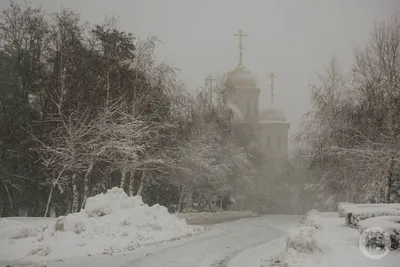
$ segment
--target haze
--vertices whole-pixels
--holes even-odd
[[[275,101],[285,112],[291,127],[288,134],[292,135],[297,131],[302,115],[310,108],[309,85],[315,80],[317,71],[322,71],[331,57],[336,57],[343,68],[350,68],[354,49],[366,43],[374,22],[384,20],[400,7],[400,1],[392,0],[341,0],[337,1],[319,0],[292,1],[232,0],[213,1],[177,0],[164,1],[160,0],[144,1],[137,0],[127,1],[120,0],[108,1],[86,0],[38,0],[32,2],[43,6],[49,11],[56,11],[61,6],[74,10],[81,14],[83,19],[91,23],[102,23],[106,15],[119,15],[121,29],[132,32],[139,37],[155,36],[164,42],[157,47],[157,57],[180,69],[179,77],[186,85],[189,90],[193,90],[204,85],[204,80],[208,74],[219,76],[236,67],[238,59],[238,40],[232,34],[241,29],[250,36],[244,38],[244,64],[258,79],[261,90],[260,108],[266,107],[270,100],[269,82],[265,76],[273,70],[277,75]],[[8,4],[8,0],[0,3],[0,9],[4,9]]]

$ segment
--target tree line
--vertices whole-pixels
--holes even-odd
[[[308,171],[304,181],[309,186],[305,189],[312,193],[314,203],[348,201],[357,203],[368,202],[391,203],[389,202],[400,202],[400,59],[400,17],[398,12],[393,17],[384,22],[376,23],[371,33],[370,40],[366,46],[355,50],[352,68],[350,72],[343,72],[334,58],[328,66],[325,73],[319,76],[319,83],[311,86],[313,108],[306,115],[301,130],[296,137],[298,148],[298,156],[303,160],[303,167]]]
[[[87,198],[116,186],[122,188],[130,195],[141,195],[148,204],[160,203],[173,210],[194,209],[199,211],[222,209],[235,202],[229,199],[236,199],[237,208],[261,190],[254,185],[262,178],[263,154],[255,142],[254,134],[244,126],[232,124],[232,114],[225,104],[227,92],[222,84],[215,89],[211,97],[205,92],[193,94],[186,91],[176,76],[176,69],[164,63],[158,63],[153,52],[158,41],[155,37],[142,40],[130,33],[120,30],[116,19],[108,17],[102,25],[91,25],[82,21],[78,14],[66,9],[50,14],[39,8],[26,4],[21,6],[11,1],[9,7],[2,12],[0,24],[0,216],[40,216],[61,215],[82,210]]]

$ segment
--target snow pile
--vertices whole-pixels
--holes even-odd
[[[320,245],[321,233],[321,221],[319,212],[315,210],[312,210],[307,213],[305,220],[301,222],[301,226],[296,228],[288,229],[286,236],[286,248],[284,252],[266,262],[268,264],[263,266],[273,266],[294,267],[313,266],[321,262],[322,256],[322,250]]]
[[[106,254],[133,249],[139,246],[152,244],[193,234],[202,228],[188,226],[184,220],[168,213],[167,208],[157,204],[151,207],[143,203],[140,196],[128,197],[121,188],[112,188],[107,193],[88,198],[86,208],[80,212],[60,217],[51,223],[40,225],[25,223],[4,219],[0,221],[0,260],[6,260],[27,259],[32,260],[51,259],[100,254]]]
[[[376,217],[367,219],[359,222],[358,225],[358,229],[365,239],[364,244],[368,247],[387,247],[394,250],[399,248],[400,240],[400,216],[387,216],[383,217]]]

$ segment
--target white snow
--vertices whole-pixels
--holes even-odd
[[[25,222],[12,219],[0,219],[0,260],[37,260],[60,259],[71,257],[99,254],[106,254],[129,250],[142,246],[190,235],[203,229],[197,226],[188,226],[184,220],[170,214],[165,207],[158,205],[150,207],[142,202],[140,196],[128,197],[121,188],[112,188],[106,193],[87,199],[86,208],[80,212],[66,216],[60,217],[55,221],[41,221],[42,223],[26,220]]]
[[[324,252],[324,263],[332,262],[332,266],[349,267],[378,267],[382,266],[389,267],[398,267],[400,260],[400,251],[392,251],[382,259],[376,260],[370,259],[363,255],[359,247],[360,234],[356,229],[346,226],[343,218],[338,218],[337,213],[322,213],[321,217],[323,228],[322,248]],[[320,265],[324,267],[326,265]]]
[[[286,244],[285,251],[277,255],[266,260],[262,260],[261,266],[270,266],[293,267],[302,267],[313,266],[323,261],[321,245],[320,246],[321,232],[321,222],[319,212],[315,210],[312,210],[307,213],[305,220],[301,221],[301,226],[289,229],[286,234]]]
[[[360,221],[370,218],[374,217],[385,216],[400,216],[400,204],[345,204],[342,208],[346,222],[348,225],[356,227]]]
[[[377,260],[371,259],[363,255],[359,246],[360,234],[356,229],[346,226],[344,218],[338,218],[337,213],[321,213],[319,217],[321,224],[321,230],[313,229],[307,226],[307,218],[298,228],[290,229],[287,234],[286,243],[286,250],[282,253],[272,256],[265,257],[260,256],[261,260],[261,266],[310,267],[314,266],[323,267],[331,267],[335,266],[346,267],[376,267],[380,266],[391,267],[398,267],[400,260],[400,251],[390,251],[384,258]],[[370,222],[365,223],[364,227],[376,226],[376,223],[382,222],[383,218],[376,218],[370,219],[366,219]],[[385,217],[387,221],[396,222],[398,217]],[[264,253],[269,255],[268,245],[264,244]],[[380,225],[384,227],[389,227],[391,223],[387,222]],[[361,220],[360,225],[365,222]],[[260,247],[258,250],[263,251]]]
[[[189,213],[183,213],[177,214],[178,217],[184,219],[190,224],[209,224],[213,223],[224,222],[237,219],[250,217],[257,216],[257,214],[256,214],[251,211],[221,211],[219,212],[211,212]]]
[[[391,209],[400,210],[400,204],[398,203],[384,204],[357,204],[346,202],[341,202],[338,204],[338,208],[339,216],[345,218],[347,213],[351,212],[354,208],[357,212],[358,211],[362,209],[369,209],[371,208],[376,210],[377,209]]]
[[[79,256],[67,258],[60,262],[54,261],[47,262],[47,267],[62,267],[83,266],[90,267],[127,266],[144,267],[163,266],[180,267],[193,266],[258,267],[262,266],[329,267],[398,267],[400,260],[400,251],[390,251],[383,259],[373,260],[366,257],[362,254],[359,245],[360,234],[357,229],[346,226],[344,218],[339,218],[337,213],[320,213],[311,210],[298,226],[300,216],[274,215],[255,217],[232,222],[209,226],[207,231],[197,235],[172,242],[164,242],[149,246],[142,246],[132,251],[117,253],[110,255],[97,255],[90,257]],[[94,214],[99,214],[98,211],[111,209],[111,214],[100,217],[90,217],[86,214],[87,219],[112,216],[115,212],[112,204],[93,209]],[[37,252],[47,254],[46,243]],[[48,256],[36,256],[36,258],[50,258],[55,248],[50,246],[52,250]],[[67,243],[64,247],[65,250],[73,249],[74,244],[67,247]],[[120,244],[123,239],[117,238],[115,244]],[[30,240],[31,237],[13,240]],[[0,253],[3,254],[2,247],[0,247]],[[281,236],[286,232],[286,238]],[[107,241],[113,243],[109,237]],[[32,227],[39,226],[33,223]],[[7,234],[9,240],[11,234]],[[296,227],[288,231],[291,227]],[[35,230],[25,232],[30,233]],[[101,240],[100,245],[104,244]]]
[[[381,217],[375,217],[364,220],[359,222],[358,225],[358,230],[363,231],[369,228],[379,227],[389,231],[394,231],[398,232],[395,234],[400,234],[400,216],[385,216]]]
[[[390,247],[395,248],[399,246],[400,240],[400,216],[384,216],[382,217],[376,217],[367,219],[359,222],[358,227],[360,233],[364,234],[366,240],[365,241],[366,244],[373,244],[375,245],[382,240],[384,240],[386,246],[390,248]]]

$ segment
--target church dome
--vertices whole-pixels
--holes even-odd
[[[284,113],[281,109],[274,107],[268,107],[261,112],[259,116],[259,121],[275,121],[286,122],[286,117]]]
[[[235,68],[233,71],[228,73],[228,77],[227,79],[229,84],[235,86],[245,86],[256,87],[257,85],[257,80],[248,70],[243,67],[238,67],[240,68]]]

